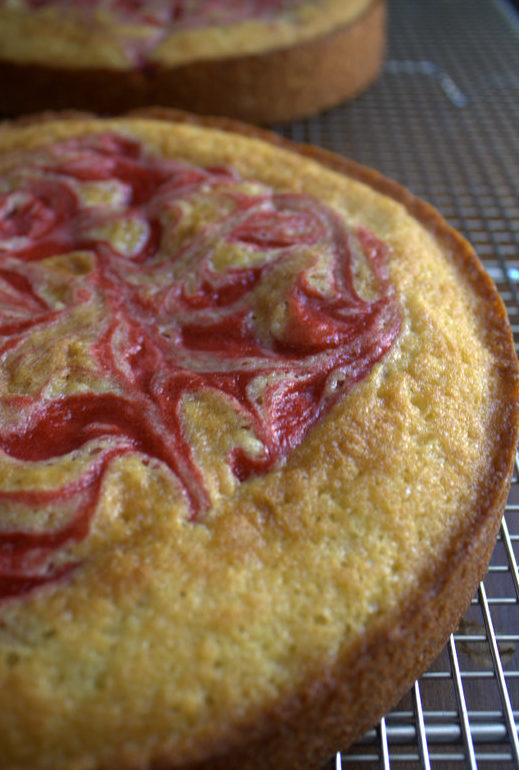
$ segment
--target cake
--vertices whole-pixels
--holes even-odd
[[[295,146],[269,133],[224,121],[153,112],[116,118],[58,116],[0,127],[0,253],[2,362],[0,387],[0,754],[5,770],[87,770],[317,768],[339,748],[344,749],[398,701],[439,651],[464,612],[488,564],[507,495],[517,437],[518,409],[517,362],[504,306],[472,249],[433,209],[378,173],[315,148]]]
[[[291,120],[328,108],[357,95],[374,80],[381,66],[385,44],[385,0],[155,0],[151,2],[127,0],[0,0],[0,77],[2,84],[0,115],[13,115],[48,109],[78,108],[110,114],[148,105],[171,106],[207,114],[221,115],[256,122]]]

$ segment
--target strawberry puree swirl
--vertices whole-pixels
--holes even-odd
[[[25,0],[26,6],[33,9],[52,7],[68,10],[73,9],[83,13],[98,11],[109,11],[124,21],[155,25],[168,24],[179,29],[205,26],[209,25],[234,23],[255,18],[268,18],[302,4],[303,0]]]
[[[54,11],[90,30],[108,30],[109,35],[120,42],[126,56],[133,66],[143,70],[154,66],[150,58],[155,48],[171,33],[236,24],[253,20],[275,25],[283,15],[288,15],[307,0],[17,0],[16,9],[28,13]],[[9,0],[0,0],[0,7],[9,8]],[[114,22],[120,27],[114,30]]]
[[[184,399],[208,392],[223,400],[249,429],[261,451],[250,452],[236,445],[225,459],[238,481],[269,471],[303,440],[310,428],[380,360],[392,345],[400,329],[400,307],[387,274],[385,245],[364,228],[351,233],[333,210],[308,196],[277,192],[258,182],[245,181],[229,168],[199,168],[180,161],[151,156],[139,142],[110,132],[92,137],[69,140],[31,154],[9,171],[0,196],[0,349],[4,367],[23,366],[24,351],[46,339],[56,346],[72,338],[88,351],[88,363],[71,369],[77,386],[66,393],[51,390],[56,373],[51,366],[36,390],[2,386],[0,394],[0,449],[7,464],[35,469],[76,462],[66,481],[56,487],[0,488],[0,511],[17,511],[24,527],[14,529],[0,513],[0,598],[14,597],[66,576],[80,564],[72,549],[87,537],[103,492],[103,482],[114,462],[131,455],[167,468],[182,489],[191,520],[201,520],[211,501],[185,430]],[[58,292],[55,266],[58,259],[89,263],[79,278],[73,276]],[[355,287],[355,265],[360,253],[371,274],[370,300],[360,296]],[[83,190],[112,191],[112,204],[84,202]],[[31,516],[47,508],[58,512],[57,524],[31,525]],[[112,232],[138,233],[131,242],[111,237]]]

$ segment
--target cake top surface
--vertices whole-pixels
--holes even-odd
[[[100,13],[108,13],[122,20],[135,21],[143,24],[158,25],[168,24],[179,28],[193,26],[202,26],[226,24],[252,18],[274,18],[278,15],[293,10],[308,0],[150,0],[72,0],[20,0],[16,3],[3,1],[4,5],[32,10],[45,9],[56,9],[72,11],[87,18]]]
[[[2,360],[0,378],[0,677],[5,716],[0,721],[0,745],[12,768],[124,766],[174,750],[175,756],[195,761],[309,680],[391,618],[406,599],[433,589],[464,553],[508,475],[517,409],[516,369],[501,303],[467,246],[436,219],[410,213],[370,171],[352,173],[260,139],[197,126],[137,119],[71,120],[0,131],[0,325]]]
[[[4,58],[65,66],[145,67],[155,64],[177,65],[195,60],[252,54],[292,45],[326,33],[338,26],[354,21],[370,5],[370,0],[158,0],[150,2],[127,0],[78,0],[72,3],[61,0],[0,0],[0,55]]]

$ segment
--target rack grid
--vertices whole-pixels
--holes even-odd
[[[510,0],[389,0],[389,43],[385,68],[377,83],[355,101],[308,120],[274,127],[277,131],[293,140],[315,144],[353,158],[395,179],[437,207],[448,221],[472,242],[500,292],[509,314],[518,349],[519,337],[519,8]],[[371,768],[453,770],[461,767],[495,770],[519,767],[519,467],[517,462],[511,492],[489,570],[466,614],[436,662],[395,709],[351,749],[333,758],[328,768]]]

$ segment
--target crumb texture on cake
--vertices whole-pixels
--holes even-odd
[[[262,766],[243,747],[304,739],[306,713],[323,698],[323,723],[331,725],[322,747],[309,742],[309,762],[332,748],[340,733],[328,713],[335,690],[363,688],[346,674],[369,653],[375,663],[401,646],[411,653],[410,676],[432,653],[413,646],[421,604],[428,633],[453,621],[489,554],[509,478],[517,420],[516,364],[501,302],[469,248],[433,216],[416,216],[370,172],[348,173],[326,155],[296,152],[275,142],[202,125],[135,119],[79,119],[0,129],[0,267],[2,358],[0,389],[0,745],[3,767],[16,770],[221,766]],[[381,698],[391,699],[405,679],[390,670],[380,685]],[[460,597],[444,593],[456,575]]]

